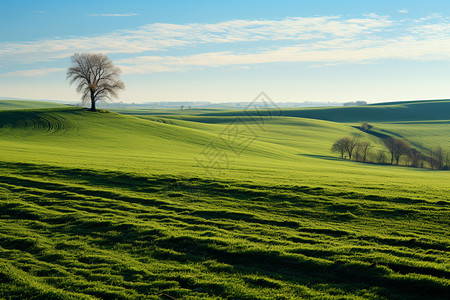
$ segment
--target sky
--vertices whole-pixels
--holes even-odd
[[[70,57],[75,53],[105,53],[121,70],[126,89],[117,101],[128,102],[193,101],[227,102],[250,101],[262,91],[277,102],[344,102],[362,100],[372,103],[387,101],[450,98],[450,1],[345,1],[233,1],[176,1],[172,0],[122,1],[44,1],[0,0],[0,97],[77,101],[80,97],[66,79],[66,71],[70,64]]]

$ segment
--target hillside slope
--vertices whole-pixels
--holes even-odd
[[[5,110],[29,109],[53,108],[60,107],[64,107],[67,105],[62,104],[49,102],[39,101],[14,100],[0,100],[0,111]]]
[[[383,133],[407,140],[417,147],[426,151],[433,149],[440,145],[445,151],[450,151],[450,120],[430,121],[392,122],[374,123],[370,123],[378,130]]]
[[[317,119],[339,122],[359,122],[363,121],[374,122],[405,121],[438,120],[448,120],[450,117],[450,100],[431,100],[429,101],[415,101],[403,103],[397,103],[344,107],[318,108],[290,109],[282,109],[278,111],[272,111],[272,114],[291,117],[297,117]],[[227,111],[225,112],[218,112],[204,113],[205,116],[244,116],[247,114],[243,111]],[[263,109],[260,113],[267,114]]]
[[[450,241],[448,235],[450,207],[450,172],[365,164],[336,158],[329,150],[333,140],[342,135],[361,134],[364,139],[374,138],[349,124],[285,116],[264,118],[256,122],[248,117],[157,115],[123,115],[115,113],[93,112],[77,108],[50,108],[46,109],[0,111],[0,298],[9,299],[296,299],[447,299],[450,283]]]
[[[331,187],[335,189],[344,189],[347,182],[358,182],[358,186],[380,192],[392,188],[381,184],[388,175],[393,177],[392,185],[398,185],[414,194],[416,188],[415,179],[437,187],[445,177],[404,168],[361,164],[338,159],[330,151],[331,144],[339,136],[362,133],[348,124],[298,118],[280,117],[266,118],[264,125],[247,122],[234,122],[228,118],[226,123],[217,116],[212,124],[211,117],[205,117],[209,123],[175,118],[126,116],[114,113],[93,113],[77,108],[65,108],[28,111],[0,111],[0,133],[3,161],[41,163],[70,167],[91,168],[133,172],[141,174],[163,174],[219,177],[223,179],[237,179],[272,182],[275,175],[280,184],[290,182],[295,178],[307,184]],[[363,138],[375,140],[370,135],[364,134]],[[412,176],[407,181],[404,177],[405,172]]]

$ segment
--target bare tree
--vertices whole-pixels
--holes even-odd
[[[437,146],[434,152],[435,164],[435,168],[438,169],[443,169],[445,162],[445,154],[441,146]]]
[[[369,131],[373,126],[369,124],[369,123],[365,121],[366,122],[362,122],[360,126],[360,129],[365,132]]]
[[[396,146],[395,149],[394,156],[396,161],[396,165],[399,165],[399,161],[401,157],[401,156],[405,155],[409,152],[410,148],[409,144],[403,140],[397,139],[395,145]]]
[[[366,141],[361,141],[363,142],[358,142],[356,147],[357,159],[363,162],[366,162],[366,160],[370,151],[370,150],[372,147],[371,143]]]
[[[408,152],[408,156],[411,166],[416,167],[417,167],[421,166],[421,162],[423,158],[423,156],[421,152],[414,148],[410,148],[410,151]]]
[[[357,139],[359,139],[355,136],[353,137],[343,137],[337,140],[333,145],[331,149],[331,151],[335,152],[339,152],[341,156],[342,159],[345,153],[349,156],[350,161],[351,160],[356,146],[357,144]]]
[[[447,152],[445,158],[445,164],[444,169],[447,169],[447,171],[450,167],[450,163],[449,152]]]
[[[435,168],[435,161],[434,154],[432,150],[429,150],[429,155],[428,157],[430,168],[433,169]]]
[[[358,137],[356,136],[352,136],[354,137],[346,137],[344,138],[345,144],[345,149],[348,155],[350,160],[352,159],[352,155],[356,147],[358,141]]]
[[[385,162],[386,160],[386,154],[384,150],[378,150],[377,154],[376,152],[376,157],[375,157],[378,164],[381,164]]]
[[[70,84],[77,84],[77,92],[82,94],[82,103],[84,104],[90,102],[91,106],[90,111],[96,111],[96,102],[99,100],[105,100],[118,97],[118,91],[125,89],[125,85],[120,79],[120,69],[114,65],[110,59],[105,54],[77,53],[71,57],[72,64],[66,73],[67,79],[70,79]]]
[[[407,154],[410,148],[408,144],[404,141],[403,140],[391,137],[389,137],[382,140],[384,144],[388,150],[391,156],[390,160],[392,165],[394,164],[394,159],[395,161],[398,166],[401,156],[402,156]]]
[[[393,164],[394,160],[395,144],[395,140],[397,139],[390,137],[383,139],[383,143],[388,150],[390,154],[390,163]]]
[[[333,152],[338,152],[340,154],[341,158],[343,158],[346,150],[345,143],[345,138],[340,138],[332,145],[331,150]]]

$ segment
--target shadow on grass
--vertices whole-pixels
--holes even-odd
[[[338,161],[343,161],[345,160],[334,156],[324,155],[305,154],[299,154],[297,155],[307,157],[314,158],[327,160]]]
[[[159,248],[174,250],[181,255],[183,261],[189,260],[195,262],[200,262],[206,259],[213,259],[221,263],[232,266],[231,272],[248,275],[257,273],[272,278],[276,278],[283,281],[288,281],[298,284],[306,284],[310,283],[339,285],[349,291],[356,287],[367,288],[375,286],[380,289],[394,291],[405,296],[414,293],[421,296],[442,298],[446,296],[446,286],[440,282],[424,277],[399,278],[391,275],[392,271],[388,266],[356,261],[330,261],[325,258],[318,258],[303,256],[288,255],[275,251],[253,250],[226,250],[227,244],[216,239],[200,239],[184,236],[180,237],[160,239],[157,243]],[[401,270],[405,272],[416,272],[421,271],[426,274],[430,274],[445,277],[449,276],[449,272],[410,267]],[[177,259],[174,255],[171,259]]]
[[[382,139],[386,138],[391,137],[390,135],[375,131],[374,131],[370,129],[366,131],[360,128],[362,127],[358,126],[352,126],[352,127],[370,135],[371,135],[380,139]],[[397,135],[393,133],[391,134],[398,136],[396,137],[402,137]]]
[[[96,170],[62,168],[45,165],[0,163],[0,168],[9,171],[0,176],[0,183],[11,192],[16,192],[21,202],[1,204],[2,218],[9,220],[23,220],[28,224],[42,224],[42,228],[33,227],[43,235],[51,234],[52,238],[58,235],[70,237],[56,243],[54,253],[49,252],[53,246],[40,243],[38,238],[7,236],[0,239],[0,246],[7,249],[31,253],[42,261],[49,262],[58,259],[64,267],[73,268],[72,262],[65,262],[65,253],[72,255],[85,241],[102,252],[77,254],[78,266],[103,267],[116,264],[121,268],[113,274],[134,280],[135,271],[113,256],[104,255],[103,250],[118,249],[146,260],[150,257],[170,265],[185,264],[189,266],[201,264],[207,259],[218,263],[205,265],[212,277],[222,272],[243,277],[252,285],[273,288],[279,287],[274,278],[283,282],[311,286],[323,284],[336,287],[350,293],[363,289],[376,288],[380,295],[396,294],[400,298],[446,298],[448,286],[441,279],[450,277],[450,271],[424,266],[417,266],[394,262],[378,264],[375,256],[362,256],[358,259],[336,258],[333,251],[318,247],[313,250],[299,250],[293,253],[268,247],[263,238],[252,236],[252,228],[266,229],[262,237],[274,237],[289,228],[296,234],[312,233],[304,238],[291,238],[290,242],[311,244],[309,239],[341,241],[356,239],[379,245],[433,251],[448,251],[448,243],[430,241],[423,239],[403,239],[356,235],[335,225],[352,219],[362,211],[371,212],[362,203],[334,203],[320,199],[330,195],[343,199],[369,200],[413,204],[420,203],[414,199],[361,194],[349,192],[335,194],[320,187],[294,186],[278,187],[196,179],[194,188],[201,184],[204,199],[201,205],[185,206],[182,201],[162,200],[168,177],[142,177],[134,174]],[[280,219],[276,213],[275,201],[283,201],[290,205],[304,205],[302,201],[313,203],[313,212],[312,220],[329,222],[330,228],[311,228],[304,225],[306,213]],[[231,297],[229,285],[211,282],[203,283],[181,273],[173,273],[166,277],[160,276],[166,280],[171,279],[192,290],[200,288],[217,297]],[[99,292],[93,292],[83,283],[83,292],[105,298],[119,298],[104,280]],[[244,204],[267,201],[269,207],[267,214],[258,214],[258,207],[248,211]],[[215,206],[211,208],[202,204],[211,203],[221,197],[234,204],[239,202],[239,207]],[[77,209],[74,213],[58,213],[42,207],[57,204],[66,209]],[[193,189],[188,180],[184,179],[177,187],[180,194]],[[247,243],[238,243],[233,235],[218,237],[218,233],[235,231]],[[293,211],[283,203],[285,216]],[[407,210],[396,210],[396,215],[408,214]],[[130,194],[130,190],[145,192],[137,195]],[[141,216],[152,220],[148,223],[142,222]],[[326,155],[325,159],[340,160]],[[146,284],[151,280],[139,279]],[[24,206],[24,202],[37,205]],[[266,278],[254,278],[255,274]],[[96,278],[89,274],[86,279]]]

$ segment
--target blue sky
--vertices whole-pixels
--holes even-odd
[[[128,88],[120,96],[120,101],[129,102],[172,101],[210,101],[214,102],[251,101],[260,91],[264,91],[276,101],[345,101],[363,100],[374,102],[394,100],[450,98],[450,1],[109,1],[0,1],[0,96],[39,99],[76,100],[80,98],[65,79],[65,71],[70,63],[70,56],[77,52],[105,52],[123,71],[122,78]]]

